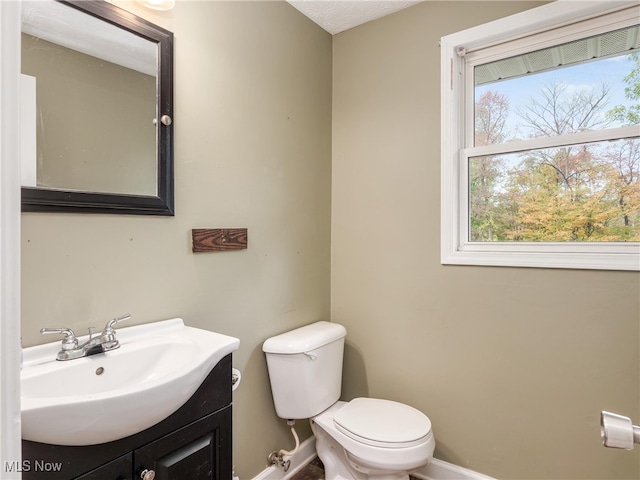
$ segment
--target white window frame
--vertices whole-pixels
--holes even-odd
[[[491,61],[487,55],[488,48],[508,42],[509,56],[570,41],[583,35],[585,23],[592,35],[614,29],[611,23],[603,24],[600,20],[604,15],[620,23],[619,17],[629,17],[625,12],[631,8],[636,16],[640,15],[640,3],[636,1],[598,1],[580,2],[568,0],[559,1],[441,38],[441,152],[442,156],[441,199],[441,264],[560,268],[622,270],[640,271],[640,242],[595,242],[591,243],[531,242],[470,242],[468,232],[468,159],[470,155],[493,154],[546,147],[547,139],[529,140],[501,145],[467,148],[473,136],[473,113],[464,109],[473,109],[473,91],[467,78],[474,61],[474,52],[483,49],[482,64]],[[571,135],[571,143],[599,141],[603,135],[599,132]],[[544,36],[544,32],[567,26],[569,34],[561,40],[554,34]],[[621,137],[637,135],[640,126],[618,128]],[[505,45],[496,48],[504,57]],[[536,35],[536,43],[532,43],[532,35]]]

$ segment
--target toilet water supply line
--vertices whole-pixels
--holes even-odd
[[[287,425],[291,427],[291,431],[293,436],[295,440],[295,447],[293,450],[289,451],[282,449],[279,452],[280,455],[284,457],[285,456],[291,456],[295,454],[298,450],[300,445],[299,438],[296,432],[294,426],[296,421],[292,419],[288,419],[290,420],[287,420]]]
[[[293,450],[289,451],[282,449],[278,451],[274,451],[269,454],[268,459],[270,465],[277,465],[283,467],[285,473],[289,470],[291,462],[290,459],[285,460],[285,456],[289,457],[294,455],[298,451],[300,444],[298,435],[294,428],[295,420],[289,419],[286,424],[291,427],[291,431],[293,436],[295,440],[295,447]]]

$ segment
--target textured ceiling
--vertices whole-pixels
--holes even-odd
[[[336,34],[367,22],[384,16],[418,3],[423,0],[388,0],[384,1],[370,0],[286,0],[293,6],[328,32],[332,34]]]

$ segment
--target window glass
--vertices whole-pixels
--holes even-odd
[[[630,27],[474,67],[474,147],[507,144],[512,141],[548,138],[559,138],[554,148],[532,148],[520,153],[473,156],[468,159],[469,242],[640,242],[640,141],[636,138],[617,138],[614,128],[640,124],[640,27]],[[574,134],[594,131],[612,131],[609,140],[575,145],[567,140]]]
[[[469,240],[475,242],[640,242],[640,139],[636,138],[527,151],[518,153],[468,158],[469,220]]]
[[[588,131],[601,130],[640,123],[640,58],[638,51],[640,44],[640,26],[630,27],[540,50],[479,65],[474,68],[475,145],[479,146],[535,138],[550,137]]]

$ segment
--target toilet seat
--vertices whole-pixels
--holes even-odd
[[[316,446],[319,456],[323,461],[331,459],[336,455],[342,459],[335,463],[350,465],[346,468],[364,472],[368,475],[378,475],[382,471],[387,478],[400,472],[410,473],[426,466],[433,455],[435,444],[433,433],[430,429],[431,423],[425,415],[429,427],[423,423],[423,414],[410,420],[423,425],[422,431],[427,431],[426,435],[414,442],[405,439],[416,435],[397,433],[395,439],[405,440],[396,443],[390,442],[388,438],[377,441],[378,445],[371,445],[376,441],[353,433],[338,424],[335,420],[336,415],[344,423],[344,417],[338,414],[352,402],[339,401],[320,414],[310,419],[312,429],[316,438]],[[390,418],[379,408],[364,417],[371,421],[371,417]],[[348,411],[363,403],[358,399],[347,411],[346,418],[354,418]],[[357,475],[335,476],[326,478],[362,478]],[[413,431],[412,427],[398,425],[399,429]],[[369,399],[365,399],[364,404],[381,406],[387,403],[368,404]],[[412,409],[404,404],[400,409],[404,411]],[[390,425],[396,424],[397,419],[391,419]],[[370,435],[379,439],[379,435]],[[368,411],[365,407],[362,411]],[[411,443],[415,445],[406,446]],[[349,425],[358,431],[363,432]]]
[[[418,410],[407,405],[393,401],[371,398],[357,398],[350,401],[336,413],[333,420],[336,427],[340,432],[352,439],[367,445],[389,448],[406,448],[422,444],[431,431],[431,423],[428,417]]]

